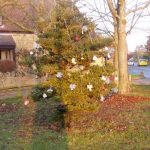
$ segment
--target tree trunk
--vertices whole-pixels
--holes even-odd
[[[117,23],[115,23],[114,28],[114,60],[115,72],[115,76],[119,77],[119,70],[118,67],[119,69],[118,62],[118,40],[117,27]],[[116,82],[118,88],[118,80],[114,81]]]
[[[118,16],[119,16],[117,20],[118,20],[118,31],[117,29],[118,37],[118,55],[119,71],[119,93],[121,94],[125,94],[129,92],[129,84],[128,73],[127,56],[128,48],[127,48],[126,31],[126,27],[125,10],[125,0],[120,0],[118,4]]]

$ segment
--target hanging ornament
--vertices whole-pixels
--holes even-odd
[[[5,107],[7,105],[4,103],[0,106]]]
[[[114,93],[118,93],[118,88],[112,88],[112,92]]]
[[[43,98],[47,98],[47,94],[43,93]]]
[[[97,56],[93,56],[93,61],[97,61],[98,60]]]
[[[87,87],[87,89],[91,92],[93,89],[93,85],[92,84],[88,84]]]
[[[72,58],[72,64],[76,65],[77,63],[75,58]]]
[[[36,75],[35,78],[36,79],[38,79],[40,77]]]
[[[76,86],[76,84],[70,84],[69,87],[71,91],[75,90]]]
[[[102,81],[106,81],[107,79],[107,77],[103,76],[101,78]]]
[[[34,44],[34,48],[37,49],[41,48],[40,47],[40,46],[36,41]]]
[[[35,70],[37,69],[36,64],[32,64],[32,69]]]
[[[26,106],[28,105],[30,101],[29,100],[25,100],[24,103],[25,107]]]
[[[54,90],[50,87],[47,91],[48,93],[52,93],[53,91]]]
[[[111,57],[109,53],[107,55],[108,59],[112,58]]]
[[[82,65],[78,67],[82,70],[84,70],[84,66],[83,67]]]
[[[82,55],[81,60],[84,60],[84,57]]]
[[[110,79],[107,77],[105,81],[106,84],[110,84]]]
[[[30,51],[30,55],[33,55],[34,54],[33,51]]]
[[[85,25],[83,26],[82,27],[82,34],[86,33],[88,31],[88,27]]]
[[[77,42],[80,40],[79,36],[76,34],[74,37],[74,41]]]
[[[114,79],[116,81],[118,81],[118,77],[116,75]]]
[[[59,72],[56,74],[57,79],[58,77],[60,80],[63,76],[63,73]]]
[[[105,47],[105,50],[108,51],[108,47]]]
[[[106,101],[105,100],[104,96],[101,95],[100,100],[102,102]]]

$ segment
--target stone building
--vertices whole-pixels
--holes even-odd
[[[15,5],[7,5],[7,1],[5,2],[4,0],[4,5],[6,2],[6,6],[1,8],[1,3],[0,6],[0,53],[1,55],[0,60],[8,59],[10,57],[7,57],[7,53],[14,56],[15,58],[15,52],[23,49],[25,50],[29,50],[33,49],[37,40],[37,37],[35,33],[37,20],[40,18],[45,19],[49,19],[51,10],[54,6],[55,2],[55,0],[19,0],[18,3],[14,2]],[[10,45],[11,43],[15,43],[15,45],[7,50],[3,47],[8,47],[9,43]],[[42,10],[39,15],[37,10],[39,7],[40,11]],[[10,60],[14,60],[16,59],[12,59],[12,56],[11,56]]]
[[[41,19],[50,19],[50,13],[55,4],[55,0],[23,0],[13,1],[1,0],[3,1],[0,5],[0,89],[2,88],[15,87],[26,86],[36,84],[36,78],[29,74],[27,74],[24,77],[20,76],[16,76],[16,72],[7,72],[3,73],[1,69],[3,66],[7,68],[7,66],[3,64],[7,64],[9,62],[11,62],[11,64],[15,63],[17,67],[17,59],[16,54],[18,51],[25,50],[29,51],[33,49],[36,45],[37,37],[35,33],[36,29],[37,21]],[[39,15],[38,13],[38,7],[40,11]],[[8,62],[6,63],[3,62]]]

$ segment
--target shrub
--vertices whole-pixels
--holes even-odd
[[[16,69],[16,65],[14,61],[8,60],[3,60],[1,61],[0,62],[0,72],[4,73],[9,72],[11,72],[15,70]]]
[[[101,96],[106,97],[108,96],[115,85],[114,81],[110,80],[110,76],[113,72],[114,71],[112,66],[107,65],[105,68],[97,66],[93,66],[88,69],[86,73],[80,71],[74,72],[70,72],[66,71],[62,72],[62,77],[58,78],[56,74],[50,77],[48,81],[47,81],[42,85],[46,86],[50,86],[56,89],[57,89],[57,93],[61,98],[61,100],[65,106],[67,106],[68,111],[81,110],[86,110],[84,111],[94,110],[98,108],[98,101],[101,100]],[[101,80],[102,76],[107,77],[106,81]],[[91,85],[91,90],[90,88]]]
[[[46,94],[47,98],[46,96],[46,99],[53,97],[56,93],[55,89],[53,88],[49,88],[51,87],[40,85],[36,85],[38,86],[33,87],[31,94],[32,99],[35,101],[39,101],[43,100],[44,96],[43,98],[43,94]],[[48,89],[54,90],[52,91],[48,91]]]

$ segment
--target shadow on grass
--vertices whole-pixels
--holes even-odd
[[[58,98],[52,98],[54,99],[46,100],[43,102],[37,102],[36,105],[34,123],[34,127],[35,127],[40,130],[39,131],[38,134],[33,134],[32,139],[32,149],[35,150],[68,150],[68,142],[67,135],[65,131],[65,122],[63,113],[57,110],[56,106],[60,103]]]
[[[0,150],[68,150],[68,142],[67,135],[64,128],[65,128],[64,123],[64,118],[63,114],[58,111],[55,106],[55,105],[59,101],[55,99],[48,100],[44,102],[36,102],[30,101],[29,105],[24,107],[22,98],[11,98],[13,99],[9,99],[1,100],[0,103]],[[12,109],[15,107],[17,109]],[[11,110],[8,109],[11,108]]]

